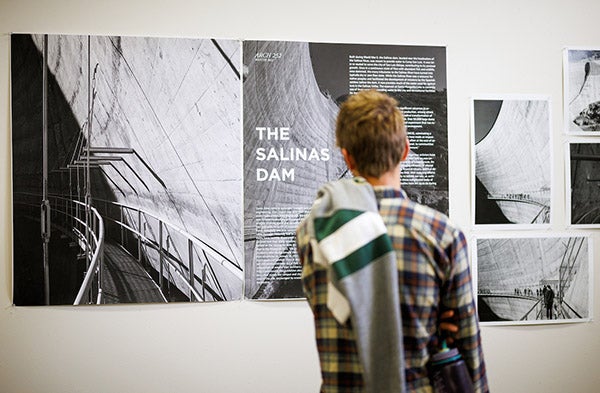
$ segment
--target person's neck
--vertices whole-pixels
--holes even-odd
[[[401,188],[400,171],[400,165],[398,167],[385,173],[378,177],[368,176],[363,176],[367,182],[374,186],[384,186],[391,187],[398,190]]]

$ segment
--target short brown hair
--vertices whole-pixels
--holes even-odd
[[[346,149],[355,160],[356,168],[361,175],[379,177],[384,173],[396,167],[401,161],[406,145],[406,134],[404,117],[398,106],[398,101],[386,94],[373,90],[363,90],[349,97],[341,106],[336,125],[336,142],[338,147]]]

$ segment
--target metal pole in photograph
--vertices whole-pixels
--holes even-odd
[[[206,264],[204,264],[202,268],[202,297],[203,301],[206,301]]]
[[[98,292],[96,304],[101,304],[102,300],[102,288],[103,270],[104,256],[104,252],[103,248],[104,246],[103,242],[99,243],[96,243],[96,246],[99,250],[98,255],[97,278],[97,288]],[[94,230],[96,234],[100,234],[100,224],[99,220],[100,220],[97,216],[93,216],[95,217],[95,228]]]
[[[85,227],[86,249],[85,256],[86,254],[86,272],[90,267],[92,255],[90,244],[91,240],[90,228],[91,222],[91,211],[90,206],[91,202],[90,185],[90,172],[89,163],[91,127],[91,71],[90,54],[91,50],[90,45],[90,36],[88,36],[88,93],[88,108],[86,140],[86,162],[84,175],[85,181]],[[90,300],[91,298],[91,292],[90,294]]]
[[[168,259],[165,262],[166,274],[166,278],[167,292],[170,297],[171,291],[171,279],[172,275],[171,270],[171,264],[170,264]],[[170,257],[170,247],[171,241],[170,234],[167,230],[166,245],[166,252],[167,258],[171,258]]]
[[[43,40],[43,78],[42,101],[42,119],[43,169],[43,183],[42,187],[43,191],[41,210],[41,233],[43,241],[43,261],[44,283],[44,297],[46,306],[50,304],[49,262],[49,244],[51,233],[51,225],[50,220],[51,214],[51,210],[48,198],[48,125],[47,116],[48,118],[47,108],[48,94],[47,89],[48,79],[47,70],[48,48],[48,35],[45,34]]]
[[[162,292],[163,288],[163,247],[162,249],[163,243],[163,224],[161,220],[159,220],[159,245],[158,249],[159,255],[159,287]]]
[[[190,301],[193,301],[194,297],[193,293],[194,285],[194,268],[193,266],[194,260],[193,243],[191,239],[188,239],[188,253],[189,273],[190,295]]]
[[[142,232],[144,240],[144,241],[142,244],[142,252],[146,255],[148,255],[146,244],[147,234],[146,236],[147,230],[147,222],[145,216],[144,217],[143,228],[143,232]],[[142,259],[143,263],[143,266],[146,266],[148,260]]]
[[[142,234],[141,236],[142,231],[142,227],[141,210],[138,209],[138,220],[137,218],[138,223],[137,227],[138,233],[137,238],[138,236],[138,263],[140,263],[141,265],[142,259]]]
[[[123,247],[125,247],[125,235],[124,230],[125,232],[124,225],[125,225],[124,218],[124,207],[121,205],[119,205],[120,215],[120,242]]]

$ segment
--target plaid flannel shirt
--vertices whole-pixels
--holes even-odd
[[[466,241],[462,232],[452,224],[446,216],[427,207],[408,200],[403,191],[385,187],[374,187],[379,209],[396,252],[403,328],[407,387],[409,392],[432,392],[427,373],[427,364],[430,354],[435,353],[438,346],[437,327],[440,308],[455,310],[459,330],[456,335],[455,346],[460,350],[471,373],[476,392],[488,392],[488,388],[478,323],[473,296]],[[302,280],[304,291],[314,315],[317,346],[321,365],[322,383],[321,392],[363,392],[362,371],[351,324],[339,325],[327,307],[327,273],[324,268],[313,263],[309,239],[305,227],[299,226],[297,233],[297,245],[302,267]]]

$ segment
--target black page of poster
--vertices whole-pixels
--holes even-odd
[[[339,106],[348,95],[363,89],[374,88],[388,93],[396,98],[405,114],[411,150],[401,176],[403,186],[410,198],[448,214],[448,174],[446,70],[445,47],[310,43],[305,42],[245,41],[243,45],[244,80],[243,84],[244,202],[245,297],[252,299],[274,299],[303,297],[300,279],[301,267],[296,251],[295,228],[308,211],[321,184],[350,175],[335,145],[334,128]]]

